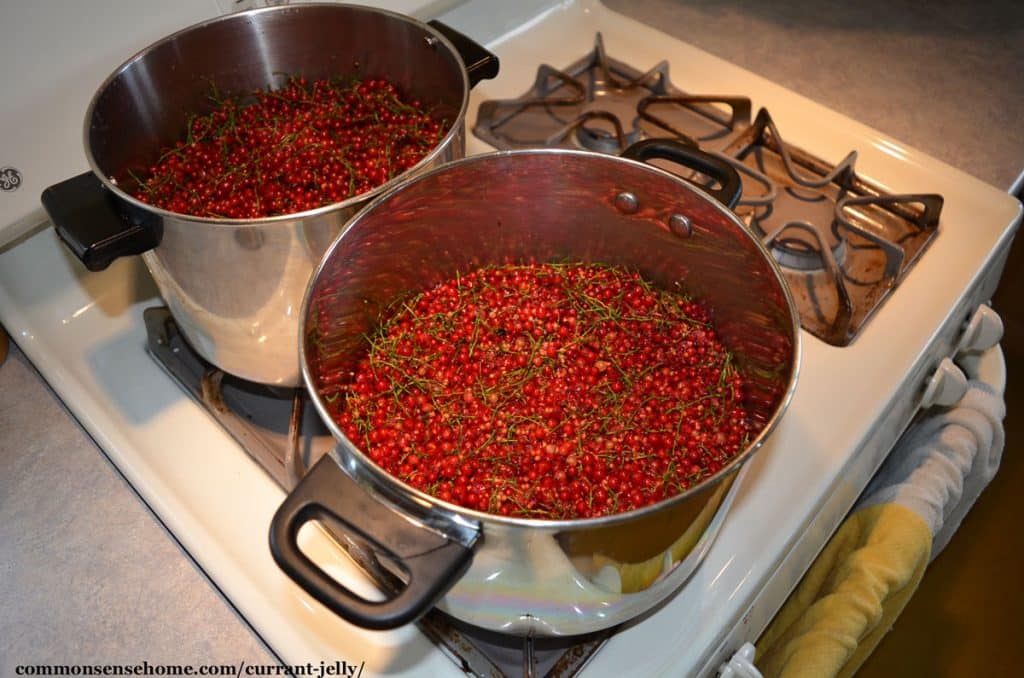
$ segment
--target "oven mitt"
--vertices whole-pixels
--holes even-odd
[[[758,642],[757,668],[767,677],[812,677],[849,676],[854,674],[889,629],[917,587],[930,560],[943,548],[968,510],[998,469],[1003,447],[1005,406],[1001,394],[985,383],[972,381],[963,399],[956,406],[923,419],[908,430],[868,486],[857,505],[836,532]]]

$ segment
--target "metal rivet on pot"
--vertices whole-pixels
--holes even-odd
[[[673,214],[669,220],[669,226],[672,233],[679,237],[686,238],[690,237],[692,234],[692,221],[687,217],[680,214]]]
[[[433,47],[439,43],[438,39],[433,36],[426,36],[425,41],[428,47]]]
[[[633,214],[637,212],[639,208],[639,203],[635,194],[625,191],[620,193],[615,197],[614,204],[623,214]]]

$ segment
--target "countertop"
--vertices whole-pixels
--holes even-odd
[[[0,596],[0,675],[13,675],[16,664],[109,664],[130,663],[266,665],[276,663],[272,654],[154,517],[14,346],[0,370]],[[685,2],[608,0],[609,6],[768,78],[1005,190],[1024,168],[1024,128],[1019,124],[1024,96],[1024,8],[1018,3],[933,2],[923,6],[900,2],[835,3],[692,0]]]

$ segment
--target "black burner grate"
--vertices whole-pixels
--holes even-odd
[[[599,33],[593,52],[562,70],[541,64],[532,88],[518,98],[481,102],[473,133],[498,149],[547,147],[578,148],[617,154],[636,141],[648,138],[674,138],[696,145],[734,165],[743,179],[743,196],[734,211],[760,237],[781,266],[796,301],[804,328],[830,345],[845,346],[852,342],[887,296],[901,282],[937,233],[943,198],[933,194],[893,195],[855,173],[856,151],[832,165],[794,146],[784,143],[770,115],[762,108],[752,122],[752,101],[742,96],[694,95],[677,90],[669,81],[667,61],[643,72],[608,57]],[[681,175],[700,184],[705,178],[686,169]],[[662,161],[655,161],[667,169],[680,169]]]

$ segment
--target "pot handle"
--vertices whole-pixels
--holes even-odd
[[[476,532],[469,544],[450,538],[424,525],[424,521],[384,504],[361,487],[342,470],[330,455],[324,455],[286,498],[273,517],[270,530],[270,550],[279,567],[308,593],[344,619],[362,627],[377,630],[395,628],[415,621],[432,607],[462,575],[471,563]],[[366,551],[373,562],[374,578],[393,595],[380,602],[365,599],[329,576],[299,549],[297,539],[299,528],[313,520],[321,521],[357,546],[360,556]],[[380,556],[402,573],[398,575],[379,563]]]
[[[161,219],[154,214],[126,205],[118,205],[110,192],[93,172],[86,172],[46,188],[41,195],[41,201],[61,239],[78,259],[91,271],[103,271],[117,257],[141,254],[157,246],[162,236]]]
[[[495,78],[498,74],[500,65],[498,57],[468,37],[437,20],[432,20],[427,22],[429,26],[440,33],[451,42],[464,62],[469,78],[470,89],[482,80]]]
[[[656,158],[666,159],[702,173],[715,180],[721,185],[717,188],[710,188],[692,181],[687,181],[708,193],[712,197],[732,209],[740,199],[742,192],[742,180],[738,172],[731,164],[716,156],[703,151],[693,146],[670,139],[646,139],[632,145],[622,152],[622,157],[641,161],[645,161]]]

